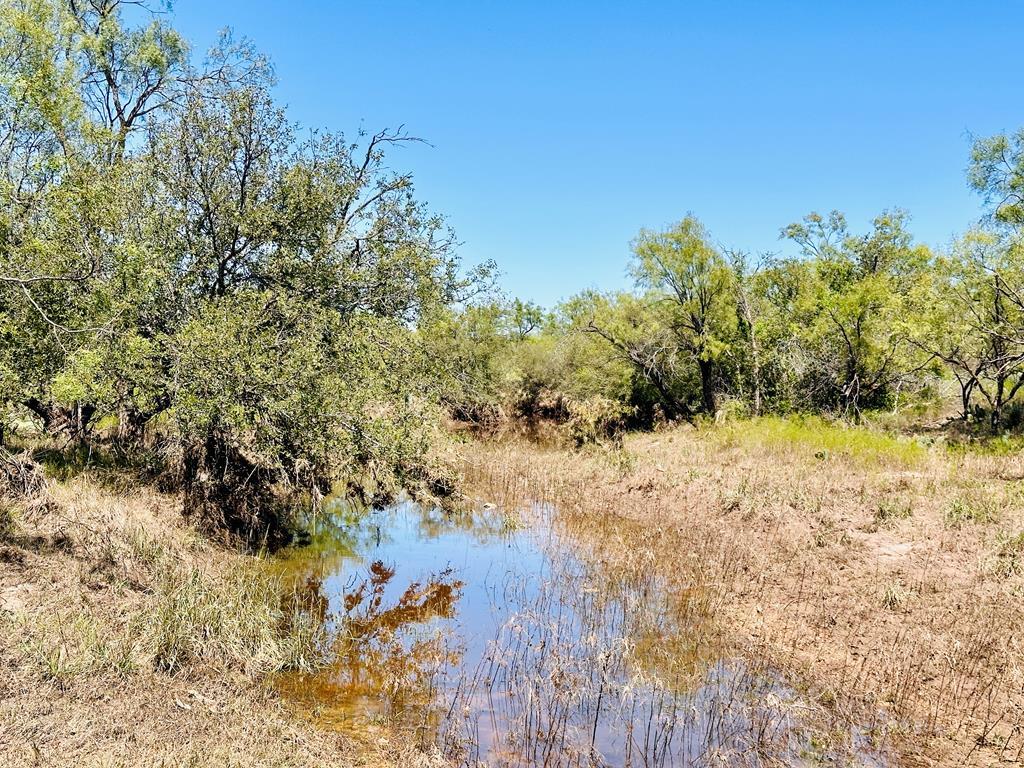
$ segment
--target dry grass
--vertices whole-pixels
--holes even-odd
[[[764,419],[703,430],[683,428],[627,438],[624,451],[571,452],[523,444],[482,444],[467,449],[467,480],[490,501],[513,506],[530,497],[556,503],[562,514],[613,533],[626,521],[643,529],[659,570],[671,575],[682,598],[698,592],[719,636],[721,652],[771,664],[826,703],[839,728],[852,722],[882,734],[903,765],[982,765],[1024,759],[1024,658],[1019,627],[1024,626],[1024,546],[1018,533],[1024,528],[1024,460],[1017,454],[954,453],[941,446],[818,421],[789,423]]]
[[[311,668],[320,662],[320,629],[298,605],[282,599],[282,588],[259,560],[210,545],[180,521],[180,500],[145,489],[113,492],[86,477],[50,484],[50,504],[18,513],[0,548],[0,765],[191,766],[270,766],[405,765],[430,759],[384,744],[355,746],[341,735],[318,732],[286,712],[268,684],[278,670]]]

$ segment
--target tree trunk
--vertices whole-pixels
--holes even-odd
[[[692,420],[692,413],[688,407],[677,399],[661,376],[657,372],[641,370],[642,375],[655,387],[662,399],[666,411],[665,415],[671,420],[677,418],[682,418],[688,421]]]
[[[274,548],[285,543],[288,532],[284,508],[274,496],[271,477],[267,470],[254,464],[217,427],[210,427],[203,441],[190,443],[183,452],[183,512],[186,517],[193,520],[210,533],[235,537],[253,549],[268,547]]]
[[[698,359],[701,380],[702,402],[704,411],[713,417],[717,411],[716,399],[714,389],[714,367],[712,361],[703,359]]]
[[[751,352],[753,387],[753,412],[755,416],[760,416],[762,408],[761,375],[759,350],[756,339],[752,331],[751,336]]]
[[[958,375],[958,380],[960,381],[962,410],[962,419],[965,423],[969,421],[970,417],[970,406],[971,398],[974,386],[974,379],[961,379]]]
[[[50,403],[44,403],[37,398],[29,398],[22,404],[42,421],[44,431],[53,435],[63,434],[80,443],[85,442],[89,425],[96,411],[95,405],[76,403],[70,408],[66,408]]]
[[[993,430],[998,430],[1002,422],[1002,413],[1004,402],[1005,378],[1001,373],[997,378],[995,396],[993,400],[992,409],[990,417],[990,425]]]

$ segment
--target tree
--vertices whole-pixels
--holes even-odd
[[[1024,303],[1020,294],[1024,286],[1024,259],[1019,247],[990,232],[974,230],[958,240],[949,254],[936,259],[932,282],[919,300],[922,312],[930,321],[925,327],[922,343],[950,369],[960,386],[962,417],[970,418],[974,396],[979,394],[987,405],[990,425],[994,428],[1001,427],[1005,408],[1024,387]]]
[[[585,349],[586,367],[599,370],[612,366],[625,366],[655,390],[667,417],[691,419],[695,412],[689,401],[689,387],[685,386],[685,370],[681,370],[681,356],[675,335],[659,312],[665,306],[628,293],[608,294],[586,292],[568,301],[561,311],[568,317],[570,330],[601,339],[601,345]]]
[[[430,365],[418,326],[479,290],[487,282],[488,266],[463,274],[445,222],[417,198],[410,174],[391,171],[384,156],[390,147],[416,140],[400,129],[349,139],[338,133],[300,131],[273,100],[270,67],[251,47],[225,36],[201,68],[194,67],[185,41],[147,5],[121,0],[0,0],[0,162],[0,399],[29,408],[47,430],[91,441],[96,420],[118,424],[107,436],[129,449],[158,417],[166,438],[180,451],[187,512],[252,540],[276,531],[274,490],[289,489],[320,493],[330,483],[365,471],[382,490],[389,475],[427,484],[434,475],[426,456],[444,378]],[[520,332],[528,336],[535,311],[523,305]],[[140,27],[126,24],[128,5],[145,19]]]
[[[1024,128],[1012,134],[998,134],[991,137],[978,139],[974,142],[968,174],[968,180],[973,189],[981,194],[986,203],[995,222],[1018,229],[1024,226]]]
[[[784,228],[781,236],[797,243],[810,265],[809,280],[793,306],[803,330],[800,336],[805,350],[813,356],[812,375],[824,374],[824,397],[843,412],[858,415],[864,407],[880,407],[929,362],[912,343],[907,325],[906,298],[922,276],[931,254],[922,246],[915,246],[905,226],[907,217],[903,211],[886,212],[875,218],[871,232],[860,236],[849,234],[844,216],[834,210],[827,219],[816,213]]]
[[[712,244],[705,228],[694,216],[688,215],[678,224],[663,232],[642,231],[633,244],[634,259],[630,270],[638,287],[648,292],[651,300],[661,305],[664,311],[663,320],[680,352],[693,361],[699,370],[702,408],[708,415],[716,412],[717,364],[732,341],[736,329],[735,300],[735,276],[723,254]]]

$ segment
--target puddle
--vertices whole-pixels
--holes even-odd
[[[277,685],[284,696],[324,727],[371,736],[377,728],[407,734],[425,747],[436,744],[456,765],[510,767],[555,766],[818,765],[823,764],[884,765],[864,734],[820,726],[827,713],[789,687],[776,673],[721,656],[711,637],[699,592],[660,576],[641,547],[623,547],[612,557],[615,541],[570,531],[551,509],[539,505],[512,516],[494,508],[451,515],[407,502],[366,512],[339,500],[329,505],[310,546],[285,553],[279,566],[307,590],[312,608],[330,627],[332,665],[319,674],[282,676]]]

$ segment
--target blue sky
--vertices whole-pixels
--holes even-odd
[[[980,216],[980,202],[964,182],[971,134],[983,135],[1024,125],[1024,63],[1020,58],[1024,2],[532,2],[434,2],[290,0],[175,0],[174,23],[203,51],[225,25],[250,38],[273,59],[279,79],[278,95],[301,124],[353,132],[403,125],[433,145],[405,147],[392,155],[395,168],[413,171],[420,194],[455,227],[465,261],[497,260],[506,292],[549,305],[584,288],[625,288],[629,241],[641,227],[662,227],[693,211],[725,247],[786,252],[778,229],[812,210],[842,209],[858,230],[883,208],[908,208],[918,240],[940,246]]]

